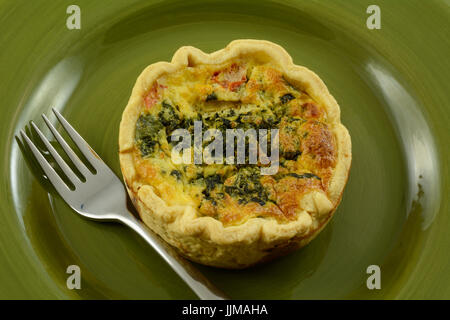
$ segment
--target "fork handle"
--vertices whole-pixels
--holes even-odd
[[[121,222],[131,228],[143,238],[148,243],[153,247],[156,251],[172,268],[196,294],[201,300],[225,300],[230,299],[226,295],[217,288],[198,270],[189,262],[178,254],[175,249],[163,240],[155,233],[130,213],[120,219]]]

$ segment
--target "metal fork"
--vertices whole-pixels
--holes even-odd
[[[53,168],[44,157],[32,141],[23,130],[19,132],[50,181],[60,195],[71,208],[84,217],[99,221],[113,221],[120,222],[134,230],[149,244],[153,247],[156,251],[174,270],[197,295],[201,299],[228,299],[226,295],[215,287],[191,264],[177,253],[174,249],[148,228],[127,209],[126,202],[126,191],[121,181],[96,153],[57,110],[52,109],[62,126],[86,159],[95,170],[94,174],[80,159],[51,123],[45,115],[41,115],[53,135],[79,172],[84,177],[84,181],[78,177],[39,129],[32,121],[31,124],[62,171],[74,186],[73,190],[69,187]]]

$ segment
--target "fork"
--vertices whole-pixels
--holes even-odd
[[[60,113],[56,110],[52,109],[58,120],[71,139],[94,170],[94,173],[84,164],[43,113],[42,117],[46,124],[61,147],[84,179],[80,179],[77,175],[60,155],[32,120],[32,126],[59,167],[73,186],[69,187],[44,157],[36,146],[23,130],[19,130],[21,135],[53,186],[66,203],[76,212],[86,218],[101,221],[110,221],[119,222],[131,228],[143,238],[172,268],[200,299],[210,300],[214,299],[218,300],[229,299],[226,295],[210,283],[208,279],[199,272],[193,265],[183,258],[168,244],[141,222],[127,209],[126,202],[127,197],[125,188],[120,179],[115,174]]]

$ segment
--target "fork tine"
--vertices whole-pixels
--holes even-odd
[[[23,139],[27,144],[31,150],[35,157],[38,162],[48,178],[58,192],[65,198],[71,191],[67,185],[56,172],[47,161],[23,130],[19,130]]]
[[[76,186],[80,184],[82,182],[79,178],[72,170],[58,153],[48,140],[32,120],[31,124],[38,134],[40,138],[43,142],[50,153],[59,166],[70,181],[70,182]]]
[[[77,146],[86,158],[97,171],[97,165],[103,162],[97,154],[69,123],[56,109],[52,108],[53,111],[57,117],[59,121],[67,132],[73,141]]]
[[[55,138],[59,143],[67,155],[78,170],[86,179],[91,173],[89,170],[79,158],[68,144],[55,128],[44,114],[42,116],[46,124],[49,128]]]

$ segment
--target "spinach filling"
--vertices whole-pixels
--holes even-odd
[[[176,129],[180,127],[183,123],[178,113],[172,105],[164,101],[162,103],[162,110],[157,115],[157,117],[151,114],[141,114],[136,123],[135,140],[138,147],[141,153],[142,157],[146,157],[154,153],[158,145],[160,145],[160,140],[163,136],[163,131],[168,136]]]
[[[296,174],[298,173],[289,173],[288,176],[291,176],[299,179],[308,178],[314,178],[318,180],[321,180],[321,178],[314,174],[310,173]]]
[[[223,186],[223,180],[221,176],[217,174],[214,174],[203,179],[204,182],[206,187],[205,188],[202,192],[203,195],[206,200],[210,200],[211,201],[213,205],[217,205],[217,202],[214,196],[211,195],[211,192],[217,187],[218,190],[221,190]],[[220,193],[220,198],[223,198],[223,193]]]
[[[162,125],[166,128],[167,132],[166,131],[167,136],[169,136],[171,132],[180,127],[181,121],[180,117],[172,105],[164,101],[162,103],[162,109],[158,114],[158,118]]]
[[[295,98],[292,94],[288,93],[289,94],[286,94],[281,97],[280,98],[280,102],[283,104],[285,104],[291,100],[295,99]]]
[[[181,172],[177,170],[172,170],[170,173],[170,175],[174,177],[178,180],[181,180],[182,176]]]
[[[214,92],[212,93],[207,95],[205,102],[206,100],[206,102],[210,101],[214,101],[217,100],[217,96]]]
[[[253,167],[242,167],[239,171],[234,178],[232,185],[225,186],[225,192],[231,196],[237,199],[240,204],[245,204],[249,202],[256,202],[263,206],[268,200],[268,194],[266,189],[262,185],[260,181],[260,175],[259,168]]]
[[[142,114],[138,119],[136,124],[135,139],[137,145],[141,153],[142,157],[148,156],[155,151],[155,147],[159,144],[159,140],[161,133],[164,128],[163,124],[159,121],[152,115],[148,114]]]

